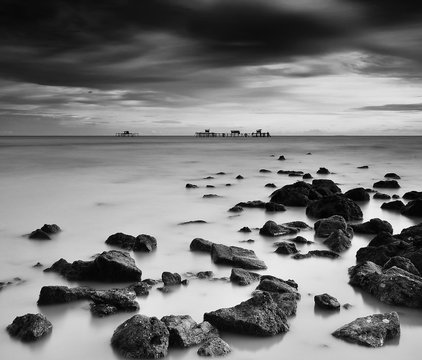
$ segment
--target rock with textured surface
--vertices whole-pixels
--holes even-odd
[[[261,277],[260,283],[256,289],[259,290],[272,293],[285,294],[292,294],[296,300],[300,300],[301,296],[297,289],[298,289],[298,285],[292,280],[285,280],[269,275],[265,275]]]
[[[145,234],[139,234],[135,239],[133,247],[133,251],[146,252],[150,252],[156,249],[157,247],[157,240],[153,236]]]
[[[219,337],[215,337],[207,341],[198,349],[197,354],[200,356],[215,357],[224,356],[228,354],[232,351],[229,345]]]
[[[405,206],[405,204],[400,200],[393,200],[395,201],[386,202],[381,205],[381,209],[395,211],[401,211]]]
[[[323,309],[330,310],[339,310],[340,308],[340,304],[337,299],[326,293],[323,294],[314,296],[314,301],[316,306]]]
[[[267,267],[262,260],[258,259],[254,251],[234,246],[228,246],[221,244],[212,244],[211,257],[214,263],[219,264],[223,264],[241,268],[254,270],[261,269],[266,269]]]
[[[382,181],[375,182],[373,185],[374,188],[382,188],[395,189],[400,188],[400,187],[399,183],[395,180],[380,180]]]
[[[335,252],[342,252],[350,248],[351,246],[351,239],[349,234],[344,231],[340,229],[332,232],[330,235],[323,243],[325,245],[331,250]]]
[[[271,220],[269,220],[261,227],[259,232],[261,235],[268,236],[272,236],[272,237],[285,235],[294,234],[300,231],[294,228],[282,225],[280,225]]]
[[[352,229],[357,233],[370,234],[377,234],[382,232],[386,232],[392,234],[393,230],[392,225],[388,222],[384,220],[382,220],[378,218],[374,218],[370,220],[361,224],[357,224],[351,225]]]
[[[400,324],[397,312],[390,312],[392,313],[376,314],[360,318],[358,318],[352,322],[336,330],[332,335],[343,340],[361,345],[372,347],[379,347],[383,346],[385,342],[399,336],[400,334]]]
[[[408,191],[410,192],[406,192],[403,196],[403,199],[409,200],[413,200],[422,198],[422,191]]]
[[[286,242],[278,242],[277,245],[277,249],[274,251],[279,254],[288,255],[295,254],[299,252],[294,243]]]
[[[162,275],[162,280],[165,286],[181,285],[181,281],[182,282],[180,274],[176,273],[167,272],[163,272]]]
[[[194,238],[190,244],[190,250],[193,251],[197,251],[211,253],[211,251],[213,243],[207,240],[205,240],[201,238]]]
[[[32,314],[28,313],[28,314],[21,316],[15,318],[12,324],[8,325],[7,328],[8,333],[13,337],[15,337],[25,342],[35,341],[45,336],[51,332],[53,327],[51,323],[44,315],[40,314]]]
[[[374,199],[388,200],[391,199],[391,196],[387,194],[378,192],[376,192],[373,196]]]
[[[327,250],[312,250],[305,254],[296,254],[291,258],[298,260],[314,257],[323,257],[333,259],[339,258],[341,256],[335,252]]]
[[[343,217],[347,221],[356,220],[360,220],[363,216],[362,212],[360,208],[356,203],[349,199],[343,196],[339,195],[332,195],[324,197],[309,204],[306,209],[306,214],[312,217],[321,219],[322,218],[327,218],[334,215],[338,215]]]
[[[51,240],[51,238],[47,233],[40,229],[36,229],[30,233],[28,237],[29,239],[38,240]]]
[[[42,231],[48,234],[56,234],[60,232],[61,232],[61,228],[56,224],[44,224],[41,228]]]
[[[260,277],[261,276],[257,273],[251,272],[243,269],[237,268],[235,268],[231,270],[230,281],[239,285],[243,286],[251,284],[252,282],[259,281]]]
[[[404,270],[417,276],[421,276],[420,272],[418,270],[412,262],[407,258],[406,258],[399,256],[395,256],[391,258],[383,265],[383,270],[385,270],[395,266]]]
[[[401,209],[401,214],[407,216],[418,217],[422,217],[422,199],[417,199],[411,201],[407,204]]]
[[[363,187],[358,187],[360,188],[355,188],[348,191],[344,194],[346,197],[354,201],[369,201],[370,199],[370,197],[368,193]]]
[[[342,216],[336,215],[331,216],[331,217],[318,220],[314,225],[315,232],[316,236],[321,237],[326,237],[330,236],[330,234],[336,230],[342,230],[346,232],[347,228],[347,224],[345,220]]]

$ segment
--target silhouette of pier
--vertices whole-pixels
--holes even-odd
[[[237,130],[232,130],[229,132],[211,132],[210,129],[206,129],[202,132],[197,132],[195,133],[195,137],[208,137],[206,138],[213,137],[271,137],[271,136],[269,132],[262,132],[262,129],[259,129],[254,132],[246,133],[248,132],[242,133],[241,131]]]

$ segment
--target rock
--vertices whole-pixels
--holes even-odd
[[[368,201],[370,200],[370,196],[369,195],[363,187],[358,187],[360,188],[355,188],[348,191],[344,194],[346,197],[354,201]]]
[[[215,186],[213,185],[206,185],[206,188],[215,188]]]
[[[136,236],[135,241],[133,247],[133,251],[147,252],[151,252],[157,248],[157,240],[152,236],[144,234],[143,234]]]
[[[202,271],[200,272],[199,272],[195,275],[200,279],[209,279],[214,277],[214,273],[211,271]]]
[[[400,199],[400,196],[397,194],[393,194],[392,197],[394,199]]]
[[[266,204],[266,203],[260,200],[252,200],[254,201],[241,202],[235,205],[244,208],[265,208]]]
[[[188,189],[191,189],[198,188],[198,186],[194,184],[188,183],[187,183],[185,187]]]
[[[212,176],[208,176],[202,179],[206,180],[210,180],[215,178]]]
[[[219,195],[215,194],[206,194],[202,196],[204,197],[202,198],[216,198],[220,197]]]
[[[301,177],[303,176],[303,172],[292,172],[287,175],[290,177]]]
[[[328,218],[318,220],[314,225],[315,232],[316,236],[321,237],[327,237],[333,232],[336,230],[342,230],[346,233],[348,225],[345,220],[342,216],[336,215],[334,215]]]
[[[230,308],[225,308],[210,312],[204,314],[204,320],[209,322],[220,330],[243,334],[262,336],[271,336],[288,331],[289,327],[287,323],[287,318],[285,314],[269,294],[264,292],[256,295],[240,304]]]
[[[395,266],[404,270],[417,276],[421,276],[420,272],[418,270],[412,262],[407,258],[406,258],[399,256],[394,256],[389,259],[384,265],[382,269],[386,270]]]
[[[58,225],[54,224],[44,224],[41,228],[42,231],[48,234],[55,234],[61,232],[61,228]]]
[[[297,295],[298,294],[292,293],[263,292],[270,295],[272,299],[276,302],[277,306],[282,310],[284,314],[288,317],[295,315],[297,310],[297,302],[299,299]],[[258,290],[254,292],[255,296],[256,294],[261,292],[262,291]]]
[[[286,235],[290,234],[294,234],[298,232],[298,230],[294,228],[276,224],[274,221],[268,220],[263,226],[260,230],[259,232],[261,235],[268,236],[273,236],[271,237]]]
[[[350,248],[351,246],[351,242],[350,233],[346,233],[346,232],[340,229],[332,232],[330,235],[323,243],[325,245],[331,250],[337,252],[342,252]]]
[[[280,155],[278,159],[279,160],[281,161],[286,160],[284,155]]]
[[[185,286],[188,286],[189,284],[189,280],[187,279],[185,279],[181,281],[181,284]]]
[[[382,188],[395,189],[400,188],[400,187],[399,183],[395,180],[384,180],[376,182],[373,185],[374,188]]]
[[[349,199],[343,196],[339,195],[333,195],[324,197],[309,204],[306,209],[306,215],[316,218],[327,218],[334,215],[338,215],[343,217],[347,221],[356,220],[360,220],[363,216],[362,212],[360,208],[356,203]]]
[[[44,315],[40,314],[32,314],[28,313],[28,314],[21,316],[17,317],[13,320],[12,324],[8,325],[6,329],[11,336],[19,339],[24,342],[30,342],[38,340],[51,332],[53,327],[51,323]]]
[[[352,305],[348,303],[345,304],[344,303],[342,307],[346,310],[348,310],[354,305]]]
[[[232,184],[228,183],[226,183],[225,186],[228,187],[232,186]]]
[[[242,227],[239,231],[240,232],[249,233],[253,231],[248,227],[244,226],[246,227]]]
[[[214,337],[205,342],[198,350],[197,353],[199,356],[216,357],[223,356],[228,354],[232,351],[229,345],[219,337]]]
[[[330,310],[339,310],[340,308],[340,304],[337,299],[326,293],[323,294],[314,296],[314,301],[316,306],[323,309]]]
[[[51,240],[51,237],[46,233],[40,229],[37,229],[35,230],[28,235],[29,239],[40,240]]]
[[[369,169],[369,166],[365,165],[363,166],[356,167],[359,169]]]
[[[126,252],[115,250],[106,251],[97,256],[93,261],[85,261],[79,260],[69,264],[65,259],[60,259],[49,268],[43,271],[50,272],[56,272],[71,281],[93,281],[116,282],[124,282],[139,281],[141,280],[142,272],[136,265],[134,259]]]
[[[245,178],[241,175],[237,175],[236,178],[238,180],[244,179]]]
[[[297,283],[292,280],[283,280],[279,278],[273,276],[267,275],[262,275],[260,281],[260,283],[256,289],[259,290],[272,293],[285,294],[292,294],[296,300],[300,300],[301,296],[299,292],[297,291],[298,287]]]
[[[376,314],[364,317],[358,318],[350,323],[343,326],[335,331],[332,335],[343,340],[361,345],[372,347],[379,347],[383,346],[385,342],[399,336],[400,334],[400,325],[398,315],[395,311],[390,313]]]
[[[24,282],[25,281],[18,277],[16,277],[12,280],[4,281],[0,281],[0,291],[4,288],[9,286],[14,285],[20,284]]]
[[[290,228],[296,229],[297,231],[304,230],[312,230],[312,227],[311,227],[307,224],[305,222],[299,221],[293,221],[289,222],[281,224],[283,226]]]
[[[232,246],[228,246],[220,244],[213,244],[211,251],[211,257],[214,263],[218,264],[222,264],[229,265],[235,267],[239,267],[245,269],[265,269],[267,268],[264,262],[257,258],[254,251],[238,247]]]
[[[271,173],[271,171],[267,169],[260,169],[259,172],[262,173]]]
[[[182,280],[180,274],[176,273],[164,272],[162,274],[162,280],[165,286],[180,285]]]
[[[266,187],[271,188],[276,188],[276,185],[273,183],[268,183],[264,186]]]
[[[174,316],[176,315],[171,315],[162,317],[161,320],[165,325],[169,332],[169,347],[178,347],[185,348],[200,344],[209,339],[218,336],[218,330],[209,323],[205,321],[198,325],[189,315]]]
[[[334,259],[338,258],[340,255],[332,251],[324,250],[312,250],[305,254],[296,254],[291,258],[298,260],[314,257],[324,257]]]
[[[312,187],[310,184],[303,182],[298,182],[293,184],[284,186],[280,189],[276,190],[271,196],[270,202],[281,204],[288,206],[298,206],[302,207],[307,205],[310,201],[309,196]]]
[[[378,199],[387,200],[391,199],[391,196],[387,194],[383,193],[376,192],[373,196],[374,199]]]
[[[313,200],[318,199],[321,197],[328,196],[336,194],[341,194],[342,192],[340,188],[331,180],[327,179],[314,179],[312,182],[312,191],[310,194],[310,199]]]
[[[320,174],[326,175],[330,174],[330,172],[327,168],[322,167],[315,173]]]
[[[349,268],[350,285],[361,288],[383,302],[388,304],[416,308],[422,308],[422,278],[395,266],[384,270],[378,265],[369,261],[365,262]]]
[[[149,294],[149,290],[150,290],[152,285],[151,285],[144,280],[143,282],[139,282],[131,285],[128,287],[128,289],[135,292],[136,296],[148,296]]]
[[[401,177],[395,173],[388,173],[383,176],[386,178],[388,178],[397,180],[401,179]]]
[[[288,241],[293,242],[299,244],[312,244],[313,242],[314,241],[310,241],[305,238],[301,236],[297,236],[294,238],[288,239]]]
[[[282,174],[292,176],[302,176],[304,174],[303,171],[289,170],[280,170],[276,173],[278,174]]]
[[[211,253],[211,250],[213,243],[207,240],[205,240],[201,238],[194,238],[190,244],[190,250],[193,251],[197,251]]]
[[[407,192],[403,195],[403,199],[409,200],[413,200],[417,199],[422,198],[422,190],[421,192],[415,191],[409,191],[411,192]]]
[[[412,200],[401,209],[401,214],[403,215],[415,217],[422,217],[422,199],[415,199],[417,200]]]
[[[286,208],[283,206],[285,205],[269,202],[265,204],[265,208],[267,212],[281,212],[286,211]]]
[[[238,213],[242,212],[245,210],[241,207],[236,205],[236,206],[233,207],[228,210],[229,212]]]
[[[248,239],[246,240],[241,240],[238,242],[243,243],[253,243],[256,241],[252,239]]]
[[[311,174],[310,173],[306,173],[301,177],[304,179],[312,179],[313,178]]]
[[[386,202],[381,205],[382,210],[383,209],[386,210],[397,211],[401,211],[405,206],[405,204],[400,200],[394,200],[396,201]]]
[[[279,254],[289,255],[298,253],[299,252],[296,247],[294,243],[284,242],[281,242],[277,243],[278,248],[274,251]]]
[[[123,323],[115,330],[111,339],[111,344],[115,350],[119,352],[124,358],[133,358],[154,359],[164,357],[167,355],[169,343],[169,332],[164,323],[155,317],[149,317],[142,315],[136,315]]]
[[[131,235],[124,234],[124,233],[119,232],[109,236],[105,242],[110,245],[117,246],[124,249],[131,250],[132,250],[135,241],[135,237]]]
[[[364,223],[360,224],[351,225],[352,228],[354,232],[358,233],[367,234],[377,234],[381,232],[386,232],[392,234],[393,230],[392,226],[389,222],[382,220],[378,218],[374,218]]]
[[[204,220],[191,220],[193,221],[188,221],[179,223],[178,225],[183,225],[198,224],[204,224],[208,223]]]
[[[224,172],[219,172],[215,174],[221,176],[222,175],[226,175],[226,173]]]
[[[252,272],[243,269],[237,268],[235,268],[231,270],[230,281],[239,285],[243,286],[251,284],[252,282],[259,281],[260,277],[260,275],[256,273]]]
[[[306,155],[313,155],[311,154],[313,153],[310,152],[306,153]]]
[[[43,264],[39,262],[38,262],[31,267],[36,268],[44,267],[43,266]]]
[[[399,240],[391,235],[393,234],[386,232],[380,232],[369,242],[368,246],[371,247],[376,247],[378,246],[390,244],[398,241]]]

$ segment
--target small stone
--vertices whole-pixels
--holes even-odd
[[[337,299],[326,293],[323,294],[314,296],[315,305],[320,308],[330,310],[339,310],[340,308],[340,304]]]
[[[24,342],[28,342],[35,341],[45,336],[51,332],[53,327],[51,323],[44,315],[40,314],[29,314],[28,314],[15,318],[11,325],[7,325],[7,330],[10,335],[19,339]]]
[[[197,354],[200,356],[207,356],[216,357],[223,356],[228,354],[232,351],[229,345],[219,337],[214,337],[207,341],[198,349]]]

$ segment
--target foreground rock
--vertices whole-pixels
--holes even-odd
[[[336,330],[332,335],[343,340],[361,345],[372,347],[379,347],[383,346],[385,342],[399,336],[400,334],[400,325],[398,315],[395,311],[390,313],[376,314],[360,318],[358,318],[352,322]]]
[[[337,215],[342,216],[346,221],[357,220],[362,219],[363,215],[361,210],[359,206],[353,201],[343,196],[339,195],[332,195],[313,202],[308,205],[306,209],[306,213],[307,215],[318,219],[332,217],[330,216]]]
[[[221,244],[213,244],[211,251],[211,257],[214,263],[219,264],[223,264],[241,268],[246,269],[266,269],[267,267],[263,261],[257,258],[254,251],[234,246],[228,246]]]
[[[92,261],[85,261],[79,260],[69,264],[65,259],[61,259],[56,262],[49,268],[43,271],[56,272],[71,281],[91,281],[114,282],[128,282],[139,281],[141,280],[142,272],[136,265],[134,259],[126,252],[114,250],[104,252],[99,255]]]
[[[157,242],[155,238],[149,235],[143,234],[139,235],[136,237],[119,232],[112,235],[106,240],[106,244],[117,246],[123,248],[121,249],[129,250],[145,252],[150,252],[156,249],[157,245]]]
[[[277,236],[287,235],[292,234],[296,234],[299,230],[296,228],[288,226],[278,224],[273,221],[269,220],[263,226],[260,230],[259,232],[261,235],[274,237]]]
[[[218,336],[218,330],[206,321],[198,324],[188,315],[175,316],[174,314],[169,316],[164,316],[161,320],[166,326],[169,332],[169,347],[177,347],[186,348],[191,346],[198,345],[211,338]]]
[[[374,218],[365,223],[352,225],[351,226],[354,232],[358,233],[369,234],[377,234],[382,232],[386,232],[392,234],[393,230],[392,226],[389,222],[382,220],[378,218]]]
[[[230,281],[239,285],[243,286],[251,284],[252,282],[259,281],[260,277],[260,275],[256,273],[245,270],[243,269],[235,268],[231,270]]]
[[[111,339],[111,344],[115,350],[119,352],[124,358],[136,358],[153,359],[165,357],[168,353],[169,339],[169,332],[164,323],[155,317],[149,317],[141,315],[135,315],[116,328]]]
[[[229,345],[219,337],[215,337],[207,341],[198,349],[197,353],[199,356],[216,357],[223,356],[228,354],[232,351]]]
[[[271,336],[288,331],[289,328],[286,315],[272,298],[270,294],[263,292],[231,308],[225,308],[210,312],[204,314],[204,320],[209,322],[220,330],[243,334],[262,336]]]
[[[329,310],[339,310],[340,308],[340,304],[337,299],[326,293],[323,294],[314,296],[314,301],[316,306],[322,309]]]
[[[25,342],[30,342],[35,341],[45,336],[51,332],[53,327],[51,323],[44,315],[40,314],[32,314],[28,313],[28,314],[15,318],[12,324],[8,325],[6,329],[11,336],[19,339]]]

